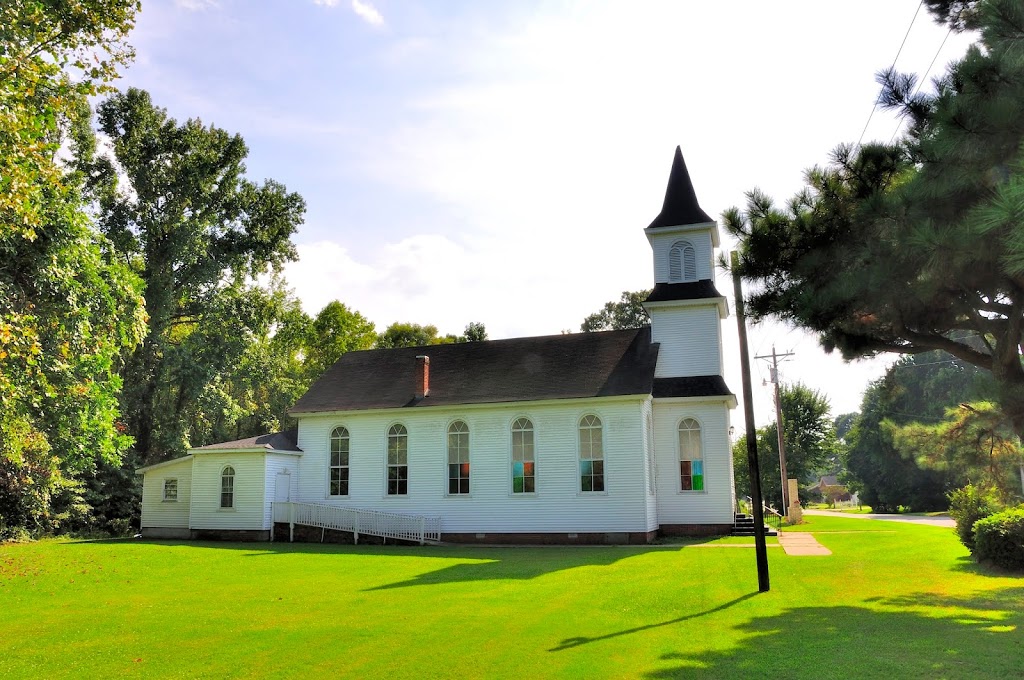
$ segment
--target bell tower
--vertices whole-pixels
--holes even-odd
[[[661,212],[645,230],[653,255],[654,288],[643,305],[651,318],[652,341],[660,344],[655,379],[685,378],[701,376],[723,376],[721,321],[729,315],[726,300],[716,289],[714,283],[714,249],[720,245],[718,225],[699,205],[681,150],[677,146]]]

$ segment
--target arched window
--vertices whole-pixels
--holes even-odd
[[[669,253],[669,282],[685,282],[697,280],[696,254],[694,246],[688,241],[676,241],[671,247]]]
[[[527,418],[519,418],[511,425],[512,449],[512,493],[535,493],[535,463],[534,430],[532,422]]]
[[[389,429],[387,446],[388,454],[388,467],[387,490],[388,495],[407,495],[408,491],[408,436],[407,429],[402,424],[395,424]]]
[[[448,478],[448,491],[449,495],[468,494],[470,490],[470,468],[469,427],[462,421],[455,421],[448,427],[447,444],[448,466],[449,471]]]
[[[691,418],[686,418],[680,422],[678,433],[681,491],[704,491],[704,481],[702,447],[701,426],[697,421]]]
[[[592,415],[586,415],[579,422],[580,487],[582,492],[603,492],[605,488],[602,427],[600,419]]]
[[[330,439],[330,465],[329,496],[349,496],[349,449],[350,439],[348,430],[344,427],[337,427],[332,431]]]
[[[227,466],[222,470],[221,479],[221,485],[220,508],[234,508],[234,482],[235,472],[232,466]]]

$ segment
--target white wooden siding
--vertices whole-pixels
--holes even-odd
[[[141,512],[141,528],[189,528],[189,517],[192,471],[192,457],[185,457],[174,463],[144,473]],[[168,479],[177,479],[177,501],[163,501],[164,482]]]
[[[652,249],[655,283],[666,283],[671,282],[669,274],[669,252],[672,245],[678,241],[688,241],[693,244],[696,252],[697,278],[701,280],[714,278],[712,240],[709,228],[692,231],[678,231],[671,233],[658,233],[650,236],[650,242]]]
[[[643,451],[642,397],[625,401],[595,400],[589,404],[501,404],[485,408],[430,408],[386,413],[358,412],[333,416],[301,416],[298,443],[304,453],[299,463],[297,500],[441,516],[443,532],[608,532],[647,531],[648,527]],[[606,491],[602,493],[580,493],[577,428],[580,417],[589,413],[602,419]],[[529,417],[535,428],[536,494],[513,494],[511,490],[511,422],[520,417]],[[471,493],[467,496],[447,496],[446,427],[456,418],[466,421],[470,429]],[[406,497],[386,495],[386,432],[393,423],[402,423],[408,430],[409,493]],[[328,445],[330,430],[343,424],[350,432],[350,497],[343,499],[327,497]]]
[[[647,398],[642,405],[641,412],[643,427],[643,437],[645,456],[650,456],[650,471],[645,471],[645,510],[648,530],[656,530],[658,526],[657,503],[657,469],[655,443],[653,439],[653,401]],[[650,493],[650,481],[646,477],[648,475],[653,478],[655,493]],[[647,418],[651,418],[652,426],[652,431],[648,433]],[[647,462],[645,457],[645,467]]]
[[[265,454],[261,453],[210,453],[196,454],[193,466],[191,506],[192,529],[263,530],[266,515],[265,506],[266,473]],[[234,468],[234,508],[227,509],[220,508],[221,472],[228,465]]]
[[[722,374],[722,361],[720,347],[720,320],[717,306],[712,302],[706,306],[657,307],[650,310],[652,334],[652,341],[661,344],[658,355],[655,377],[678,377]]]
[[[731,449],[728,438],[729,410],[724,404],[697,402],[668,402],[655,399],[653,409],[658,473],[657,504],[658,521],[663,524],[732,524],[735,503]],[[678,456],[678,426],[680,421],[687,417],[696,419],[701,425],[703,451],[705,488],[703,492],[681,491]]]

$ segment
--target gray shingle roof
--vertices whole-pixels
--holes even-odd
[[[330,368],[289,411],[294,414],[319,412],[580,398],[652,393],[658,346],[650,343],[650,327],[640,329],[534,337],[409,348],[349,352]],[[429,355],[429,396],[415,399],[416,355]]]
[[[249,449],[264,448],[268,450],[301,452],[297,445],[297,430],[290,430],[281,432],[261,435],[233,441],[217,443],[189,449],[193,451],[205,451],[229,449]]]
[[[700,299],[710,299],[722,297],[712,280],[701,280],[696,282],[676,283],[657,283],[647,298],[646,302]]]

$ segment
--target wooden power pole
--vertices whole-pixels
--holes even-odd
[[[782,500],[783,505],[782,514],[788,516],[789,503],[788,492],[788,477],[785,453],[784,424],[781,407],[780,386],[778,371],[778,358],[786,358],[794,355],[791,351],[784,354],[777,354],[773,344],[771,356],[755,356],[756,359],[772,359],[771,381],[774,385],[774,397],[777,421],[777,438],[779,451]]]
[[[747,451],[751,490],[751,508],[754,521],[755,542],[759,592],[766,592],[770,590],[770,585],[764,523],[759,463],[757,455],[756,431],[753,408],[751,378],[741,282],[738,273],[738,256],[736,252],[731,252],[731,260],[739,340]]]

